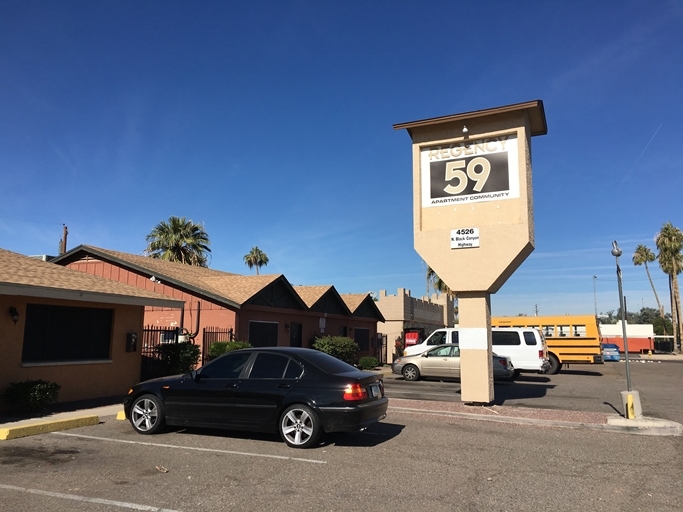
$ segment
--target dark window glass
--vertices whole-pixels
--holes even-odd
[[[521,345],[520,338],[518,332],[510,332],[492,331],[492,344],[495,345],[503,346]]]
[[[238,350],[234,353],[220,357],[201,368],[200,375],[204,378],[218,378],[223,379],[238,378],[252,353]]]
[[[249,376],[250,379],[281,379],[283,377],[289,358],[276,354],[258,353]]]
[[[284,379],[298,379],[302,375],[303,371],[302,366],[298,363],[291,359],[290,358],[285,374]]]
[[[318,351],[305,354],[305,359],[313,364],[320,369],[328,373],[334,374],[347,373],[345,372],[357,371],[357,369],[349,364],[342,361],[328,354]]]
[[[526,345],[536,345],[537,343],[535,333],[527,331],[526,331],[522,334],[524,334],[524,338]]]
[[[22,362],[49,362],[72,361],[105,360],[110,358],[110,350],[113,320],[113,310],[104,308],[91,308],[33,304],[28,304],[26,311],[26,323],[22,353]]]
[[[458,331],[452,331],[451,342],[451,343],[458,344],[459,342],[459,335]]]
[[[435,331],[430,337],[426,344],[429,346],[434,346],[444,344],[446,343],[446,332],[444,331]]]

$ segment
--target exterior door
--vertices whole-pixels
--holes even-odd
[[[454,347],[450,346],[444,346],[429,351],[423,359],[421,372],[424,376],[443,377],[453,378],[457,376],[455,370],[453,363],[452,351]]]
[[[248,377],[241,381],[237,395],[235,416],[246,425],[252,424],[262,426],[264,422],[274,425],[279,421],[276,416],[286,396],[296,385],[303,371],[303,367],[291,358],[278,354],[264,352],[258,353]]]
[[[219,358],[202,367],[195,380],[189,376],[182,381],[177,389],[168,389],[169,410],[182,422],[190,421],[207,425],[216,424],[226,425],[235,424],[239,421],[235,413],[235,405],[241,381],[240,377],[251,356],[249,352],[237,351]]]
[[[290,323],[290,346],[295,347],[302,347],[302,323]]]

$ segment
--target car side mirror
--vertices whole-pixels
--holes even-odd
[[[422,357],[426,358],[429,357],[428,353],[424,353],[423,352]]]
[[[190,373],[190,375],[193,381],[199,381],[200,377],[200,372],[199,374],[196,370],[192,370]]]

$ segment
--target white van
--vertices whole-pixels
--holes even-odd
[[[507,356],[511,359],[517,377],[521,371],[528,372],[535,372],[546,373],[550,367],[546,342],[540,330],[532,327],[517,328],[499,327],[492,327],[492,344],[493,352],[502,356]],[[438,329],[431,333],[422,343],[404,348],[404,355],[410,355],[419,354],[433,347],[447,343],[459,344],[458,331],[459,327]]]

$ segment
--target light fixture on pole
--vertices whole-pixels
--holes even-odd
[[[621,314],[622,329],[625,357],[627,387],[627,391],[622,393],[622,401],[625,407],[625,417],[628,419],[633,419],[637,417],[642,417],[638,392],[632,390],[629,359],[628,342],[626,327],[626,321],[625,304],[622,285],[622,275],[619,263],[619,258],[622,254],[622,250],[618,246],[617,241],[613,241],[611,253],[615,258]]]

